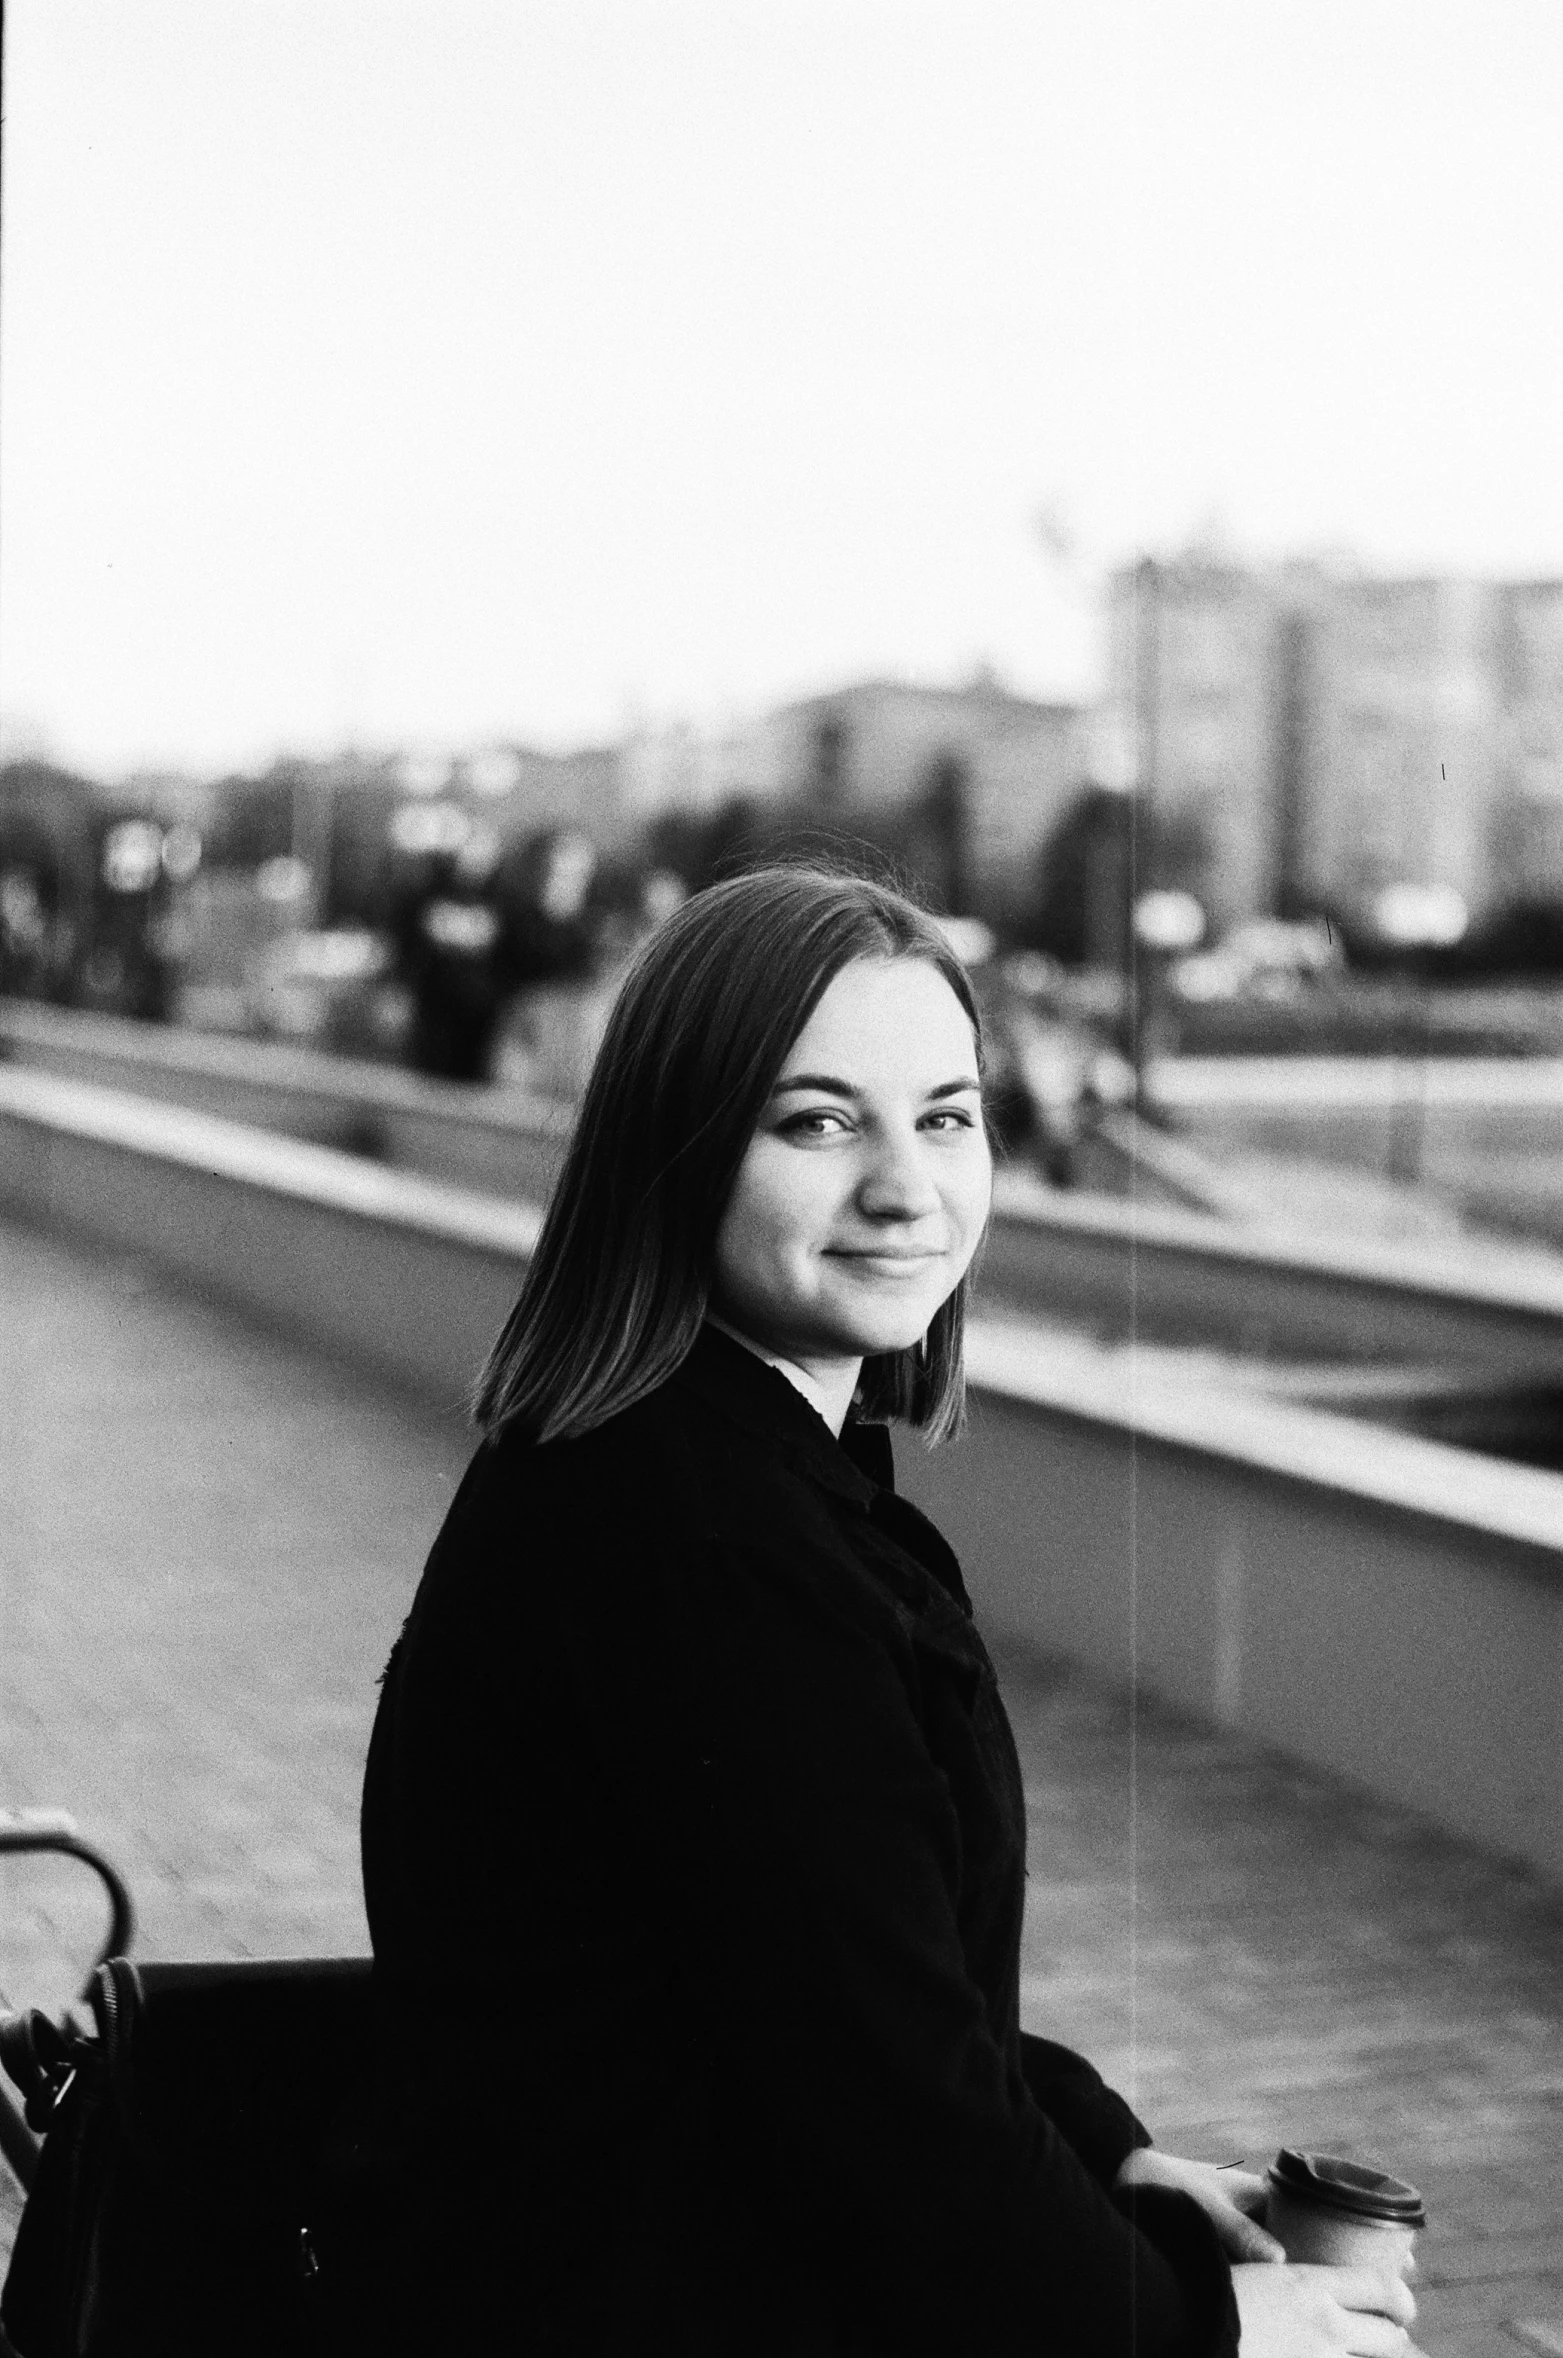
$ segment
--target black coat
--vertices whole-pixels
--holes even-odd
[[[841,1443],[783,1376],[711,1328],[670,1383],[586,1438],[539,1447],[512,1433],[479,1449],[452,1507],[385,1675],[362,1807],[365,1886],[385,2022],[382,2057],[390,2133],[421,2153],[429,2230],[408,2260],[444,2316],[457,2286],[477,2305],[473,2347],[598,2354],[1057,2353],[1059,2358],[1215,2358],[1237,2346],[1229,2273],[1208,2223],[1186,2197],[1142,2195],[1135,2217],[1105,2190],[1143,2130],[1086,2062],[1018,2028],[1026,1820],[1014,1742],[954,1556],[924,1516],[895,1496],[884,1429],[849,1426]]]

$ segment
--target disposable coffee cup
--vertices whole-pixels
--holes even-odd
[[[1267,2172],[1268,2192],[1265,2226],[1284,2248],[1288,2261],[1344,2266],[1365,2266],[1407,2277],[1414,2263],[1414,2239],[1427,2220],[1423,2198],[1413,2186],[1370,2167],[1334,2157],[1283,2148]]]

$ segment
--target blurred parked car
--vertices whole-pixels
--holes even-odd
[[[391,944],[382,936],[362,927],[289,931],[266,946],[257,958],[248,983],[248,1028],[264,1036],[304,1042],[346,1054],[384,1058],[398,1054],[409,1028],[409,994],[391,978]]]
[[[1337,939],[1322,919],[1297,922],[1264,917],[1237,925],[1218,945],[1192,952],[1173,963],[1168,984],[1174,997],[1193,1003],[1250,997],[1274,1000],[1294,999],[1310,985],[1341,969],[1344,959]]]

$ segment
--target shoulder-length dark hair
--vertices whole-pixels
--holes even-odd
[[[981,1072],[981,1022],[967,975],[934,920],[901,893],[867,877],[802,866],[770,866],[722,882],[687,901],[646,941],[618,993],[522,1290],[479,1379],[473,1415],[490,1438],[514,1422],[544,1441],[584,1434],[659,1387],[688,1355],[707,1311],[716,1237],[741,1162],[788,1053],[832,979],[856,959],[924,959],[945,977],[972,1024]],[[866,1359],[856,1404],[866,1416],[902,1418],[936,1441],[958,1430],[964,1407],[963,1332],[968,1283],[964,1276],[917,1347]]]

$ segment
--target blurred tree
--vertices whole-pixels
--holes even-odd
[[[1470,975],[1563,976],[1563,899],[1547,896],[1517,898],[1487,916],[1471,929],[1456,951],[1446,954],[1449,969]]]
[[[850,828],[832,815],[811,792],[764,805],[748,797],[734,797],[707,814],[675,810],[659,815],[646,832],[647,865],[673,871],[693,893],[765,860],[807,860],[810,856],[836,864],[860,864],[875,875],[916,868],[904,856],[913,823],[904,812],[887,813],[877,826],[856,814]]]
[[[0,989],[28,997],[69,1001],[75,996],[90,937],[101,835],[109,799],[93,781],[39,759],[22,759],[0,766]]]
[[[291,766],[278,763],[262,777],[233,772],[217,781],[212,790],[212,805],[205,832],[205,855],[207,866],[253,870],[291,850],[293,838],[294,773]]]
[[[692,893],[700,891],[754,859],[765,833],[760,807],[748,797],[733,796],[709,812],[675,808],[657,815],[646,834],[650,865],[677,874]]]
[[[1135,809],[1130,797],[1098,785],[1086,785],[1041,845],[1036,864],[1036,884],[1029,921],[1023,927],[1023,946],[1046,952],[1073,969],[1088,965],[1122,969],[1128,956],[1133,864],[1130,857]]]
[[[1149,808],[1144,798],[1087,783],[1065,811],[1038,851],[1030,917],[1020,927],[1021,943],[1059,958],[1066,966],[1123,969],[1130,955],[1133,902],[1153,888],[1186,892],[1208,906],[1213,855],[1207,818],[1194,807]]]
[[[1137,848],[1137,894],[1153,889],[1187,892],[1208,911],[1220,881],[1215,872],[1215,852],[1208,818],[1204,810],[1184,804],[1170,806],[1161,800],[1147,819],[1142,803],[1139,807],[1139,842]]]

